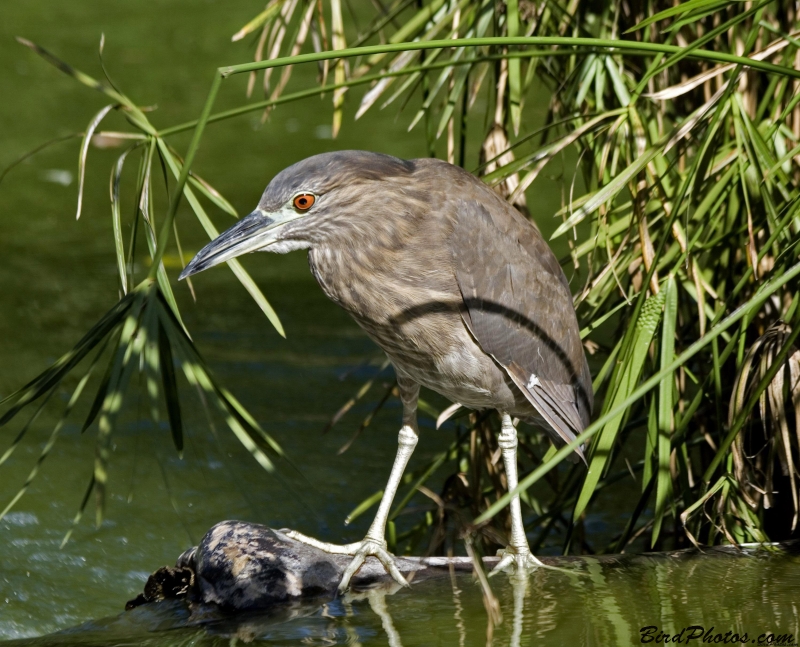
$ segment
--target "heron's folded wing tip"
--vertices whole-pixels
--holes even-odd
[[[576,405],[572,400],[563,398],[567,393],[566,389],[572,389],[567,385],[559,385],[527,375],[521,366],[512,361],[504,368],[515,384],[544,419],[558,438],[566,444],[572,443],[583,428]],[[574,448],[574,453],[586,464],[586,458],[582,446]]]

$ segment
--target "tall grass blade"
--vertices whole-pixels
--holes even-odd
[[[55,426],[43,448],[37,461],[20,489],[9,502],[0,514],[1,521],[26,492],[38,474],[42,464],[49,454],[54,446],[61,431],[68,417],[81,395],[91,375],[93,365],[81,379],[68,402],[64,412]],[[2,464],[2,459],[0,459],[0,464]]]
[[[260,28],[277,15],[285,0],[270,0],[267,5],[264,11],[259,14],[245,25],[230,38],[234,42],[241,40],[246,36]]]
[[[110,195],[112,210],[112,221],[114,236],[115,249],[122,293],[126,295],[128,291],[125,249],[122,230],[120,198],[120,189],[121,177],[126,157],[133,150],[129,147],[118,159],[113,169],[110,184]]]
[[[508,80],[509,102],[510,121],[515,135],[518,135],[521,121],[521,104],[522,98],[521,75],[521,61],[515,57],[508,60]],[[508,0],[506,6],[506,32],[509,37],[514,37],[518,36],[520,27],[519,10],[518,0]]]
[[[94,348],[118,325],[126,315],[133,302],[132,292],[124,297],[96,324],[87,333],[72,350],[64,355],[46,370],[19,390],[4,398],[0,403],[3,404],[14,401],[13,405],[0,419],[0,426],[6,425],[18,412],[28,404],[34,401],[55,386]]]
[[[614,397],[604,408],[604,413],[615,409],[635,391],[652,341],[660,320],[665,297],[664,290],[646,300],[636,325],[630,357],[626,362],[620,376]],[[624,410],[620,412],[606,423],[593,446],[589,469],[574,509],[573,519],[577,521],[587,506],[605,469],[625,414]]]
[[[227,264],[281,336],[286,337],[284,329],[276,313],[261,291],[237,259],[231,259]],[[211,239],[216,238],[219,234],[189,186],[184,188],[186,197],[196,216]],[[173,174],[178,177],[181,171],[175,158],[164,141],[159,138],[158,142],[159,150]]]
[[[98,429],[95,453],[94,472],[96,503],[96,526],[101,526],[105,509],[106,493],[111,446],[111,436],[123,404],[125,391],[138,358],[136,351],[137,342],[141,343],[140,326],[144,311],[148,306],[152,307],[150,301],[153,293],[152,289],[137,288],[132,294],[134,299],[122,325],[119,341],[114,354],[113,366],[110,375],[106,394],[99,412]]]
[[[331,14],[332,46],[334,50],[343,50],[347,48],[344,33],[344,24],[342,14],[342,9],[341,0],[330,0]],[[333,91],[333,110],[332,137],[337,138],[341,126],[342,120],[345,89],[341,88]],[[346,81],[345,63],[345,59],[341,59],[334,64],[334,80],[336,84],[342,84]]]
[[[173,441],[177,451],[182,453],[184,445],[184,435],[178,388],[174,368],[172,353],[168,337],[163,323],[159,322],[158,331],[158,347],[165,402]]]
[[[83,197],[83,193],[85,180],[86,160],[90,143],[95,130],[108,113],[117,106],[114,104],[109,104],[100,110],[93,118],[88,125],[84,134],[79,154],[78,173],[78,193],[76,219],[79,219],[82,211]]]
[[[670,373],[660,382],[658,396],[658,422],[656,500],[651,545],[654,546],[658,539],[667,505],[672,496],[672,476],[670,470],[671,441],[674,428],[673,407],[673,388],[674,376]],[[664,287],[665,300],[661,340],[661,370],[663,373],[674,360],[674,343],[677,324],[678,299],[677,292],[677,284],[674,276],[669,276]]]

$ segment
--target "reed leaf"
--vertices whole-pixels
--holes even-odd
[[[674,428],[673,405],[673,388],[674,376],[668,373],[659,385],[658,400],[658,421],[656,499],[651,545],[655,545],[659,537],[666,508],[672,497],[672,477],[670,470],[671,440]],[[664,308],[660,346],[662,373],[672,363],[674,356],[674,344],[677,325],[677,308],[678,304],[677,283],[674,276],[669,276],[664,289]]]
[[[153,418],[160,412],[159,391],[164,394],[174,442],[180,451],[184,439],[175,367],[215,406],[257,461],[270,470],[280,449],[223,385],[216,383],[185,330],[161,258],[174,240],[182,257],[176,208],[184,197],[210,237],[218,233],[200,203],[200,195],[230,215],[234,208],[191,168],[207,125],[332,92],[334,132],[343,127],[343,97],[358,85],[368,86],[356,116],[378,105],[422,106],[407,117],[411,126],[425,120],[425,143],[436,153],[432,136],[447,133],[447,159],[463,161],[483,153],[484,180],[515,205],[531,205],[533,219],[543,222],[536,182],[558,182],[563,196],[555,238],[563,237],[565,271],[572,281],[582,338],[592,359],[598,416],[575,443],[594,438],[588,477],[579,467],[556,469],[571,447],[554,449],[534,430],[520,429],[520,497],[537,515],[535,545],[551,544],[571,511],[575,523],[596,504],[592,496],[626,477],[641,478],[641,491],[627,521],[608,546],[622,549],[641,536],[645,544],[765,540],[762,492],[774,489],[759,475],[800,465],[800,413],[795,401],[797,298],[800,175],[796,171],[800,102],[794,58],[800,25],[771,2],[744,3],[731,0],[692,0],[676,5],[660,0],[648,4],[532,3],[510,0],[502,9],[488,0],[395,1],[357,34],[338,0],[331,5],[330,22],[314,2],[272,0],[236,37],[260,31],[253,63],[219,67],[198,119],[157,129],[135,103],[110,84],[81,73],[30,42],[23,43],[81,83],[105,94],[131,126],[122,136],[142,147],[130,241],[125,238],[120,184],[126,152],[112,170],[111,196],[117,263],[128,304],[84,345],[7,400],[0,424],[9,423],[27,404],[42,403],[100,340],[116,349],[86,422],[100,419],[102,443],[110,437],[108,405],[136,357],[144,370]],[[395,508],[388,530],[392,545],[405,541],[405,549],[452,550],[455,532],[468,534],[471,550],[488,551],[503,538],[507,496],[496,444],[496,419],[470,413],[455,420],[456,438],[448,451],[402,481],[414,487]],[[274,69],[281,75],[269,98],[214,113],[213,107],[224,80],[233,75],[263,73],[267,84]],[[157,150],[163,173],[177,178],[164,216],[154,213],[152,163]],[[321,84],[283,95],[292,65],[317,64]],[[140,224],[152,259],[147,282],[134,288],[133,253]],[[763,425],[774,431],[757,469],[747,462],[744,446]],[[242,267],[231,268],[281,333],[276,315]],[[362,428],[392,395],[389,387],[376,394],[367,382],[355,399],[374,398]],[[194,130],[184,158],[168,146],[168,136]],[[639,438],[645,453],[633,462],[618,449]],[[100,497],[106,485],[98,469],[87,491]],[[665,531],[670,514],[685,522],[683,535]],[[777,493],[793,501],[797,526],[800,486]],[[419,412],[436,420],[441,413],[422,400]],[[83,178],[88,137],[85,132],[78,163]],[[153,289],[135,310],[130,294]],[[736,411],[725,424],[730,393],[735,393]],[[407,505],[417,490],[426,495],[418,508]],[[326,81],[328,62],[335,67],[334,83]],[[491,139],[493,147],[472,148]]]
[[[618,408],[621,402],[625,401],[636,388],[652,341],[660,320],[666,293],[662,291],[647,299],[637,322],[630,355],[615,380],[616,384],[615,394],[613,400],[607,400],[607,410]],[[593,445],[588,472],[574,510],[573,517],[576,521],[583,512],[595,490],[608,461],[611,449],[615,442],[625,414],[624,410],[620,412],[606,424]]]

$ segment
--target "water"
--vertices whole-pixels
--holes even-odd
[[[280,339],[227,269],[221,268],[196,277],[197,305],[183,284],[175,288],[188,328],[216,374],[285,448],[303,474],[285,470],[288,486],[264,473],[218,421],[210,426],[199,401],[186,392],[184,406],[188,436],[184,458],[177,457],[166,428],[152,425],[142,389],[135,386],[115,438],[106,521],[96,530],[87,514],[64,549],[59,547],[83,496],[93,467],[94,431],[80,434],[81,415],[73,417],[26,495],[0,525],[0,639],[23,639],[79,627],[41,643],[228,644],[231,633],[284,644],[386,643],[391,625],[404,644],[484,644],[488,622],[479,591],[468,579],[458,580],[458,596],[448,580],[386,597],[383,618],[380,600],[305,605],[241,627],[185,628],[153,634],[151,628],[175,626],[184,612],[169,605],[118,616],[126,601],[138,594],[151,570],[170,563],[218,520],[236,518],[295,528],[332,541],[353,541],[364,534],[369,513],[347,528],[341,522],[357,503],[384,485],[394,452],[400,409],[392,401],[347,453],[336,455],[373,403],[369,398],[324,437],[320,432],[334,411],[374,372],[380,353],[345,314],[326,300],[310,276],[304,255],[254,255],[243,260],[282,318],[289,339]],[[248,60],[251,51],[228,38],[261,8],[206,0],[29,2],[4,4],[0,29],[1,167],[46,140],[82,130],[107,99],[68,78],[13,41],[14,34],[32,39],[98,78],[97,47],[101,31],[106,37],[105,62],[116,83],[140,104],[158,106],[150,118],[161,127],[197,117],[215,66]],[[9,394],[69,349],[118,298],[107,183],[110,169],[122,149],[90,149],[83,217],[74,222],[78,139],[46,150],[14,170],[0,185],[0,396]],[[517,626],[521,642],[622,644],[647,623],[669,628],[699,623],[798,633],[797,559],[638,560],[616,564],[586,561],[586,574],[575,581],[547,573],[535,577],[515,624],[513,589],[497,583],[505,621],[494,628],[495,644],[509,644]],[[394,109],[351,122],[357,102],[350,98],[342,136],[329,140],[330,101],[311,100],[275,111],[262,127],[259,113],[210,127],[195,166],[244,214],[255,205],[268,179],[285,166],[314,153],[342,148],[367,148],[409,158],[426,154],[421,134],[405,134],[413,105],[396,121]],[[69,396],[59,392],[0,472],[0,504],[4,506],[23,484]],[[421,465],[450,443],[453,431],[434,432],[432,420],[422,418],[422,438],[410,466]],[[624,484],[603,494],[607,514],[592,521],[599,534],[618,532],[626,520],[615,513],[614,500],[632,489]],[[559,208],[561,185],[544,176],[535,188],[537,210],[546,215]],[[207,240],[184,205],[179,215],[185,249],[197,250]],[[243,103],[244,77],[225,82],[217,109]],[[4,452],[21,426],[0,429],[0,447]],[[314,70],[295,70],[299,86],[312,83]],[[232,222],[227,215],[210,210],[220,230]],[[113,114],[104,128],[125,129],[124,119]],[[189,138],[182,134],[173,144],[184,151]]]
[[[305,602],[264,613],[225,618],[203,609],[191,609],[176,601],[153,604],[113,618],[90,622],[74,630],[36,640],[13,642],[17,645],[46,646],[127,644],[150,645],[230,645],[232,638],[260,644],[291,645],[386,645],[399,646],[460,645],[622,645],[663,642],[664,634],[695,640],[689,644],[715,643],[740,644],[769,644],[770,636],[793,636],[783,644],[796,644],[800,623],[797,602],[800,598],[800,561],[796,555],[725,555],[712,552],[706,555],[661,555],[614,558],[579,558],[562,564],[569,572],[543,571],[516,586],[503,576],[494,580],[502,617],[500,624],[489,623],[480,590],[468,574],[427,581],[416,589],[392,592],[376,590],[332,600]]]

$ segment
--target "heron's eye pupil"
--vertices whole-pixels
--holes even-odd
[[[315,201],[315,196],[311,194],[300,194],[294,198],[293,203],[295,207],[299,210],[303,211],[307,210],[312,207]]]

